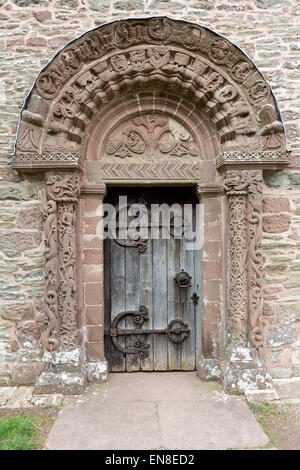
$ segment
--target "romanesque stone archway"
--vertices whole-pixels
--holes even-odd
[[[45,267],[45,303],[46,327],[44,335],[45,361],[51,367],[37,379],[36,391],[60,390],[77,393],[86,380],[102,380],[107,376],[103,348],[103,305],[102,284],[103,249],[101,240],[95,236],[95,226],[101,222],[101,206],[107,185],[193,185],[204,207],[205,235],[203,251],[204,270],[202,292],[204,319],[202,355],[199,359],[199,372],[202,377],[222,378],[227,390],[241,393],[247,386],[263,388],[269,385],[263,369],[263,314],[261,232],[261,201],[262,171],[266,168],[280,168],[288,163],[283,125],[272,91],[263,76],[243,52],[227,40],[208,29],[188,22],[159,17],[116,21],[88,32],[63,48],[40,73],[23,108],[18,131],[13,166],[20,171],[45,171],[44,197]],[[211,311],[219,310],[218,329],[212,330]],[[163,137],[169,135],[167,146]]]

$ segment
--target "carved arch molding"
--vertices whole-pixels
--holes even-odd
[[[46,240],[46,280],[45,299],[46,325],[45,346],[49,351],[74,349],[78,346],[76,300],[76,206],[80,196],[80,185],[86,185],[90,171],[97,171],[97,181],[109,184],[132,182],[139,184],[199,184],[206,165],[213,162],[216,171],[208,182],[213,185],[223,177],[223,189],[228,196],[229,216],[228,228],[230,249],[229,312],[230,346],[247,346],[250,337],[253,354],[262,359],[262,283],[261,220],[262,169],[267,168],[281,168],[289,163],[282,120],[270,86],[248,57],[236,46],[207,28],[192,23],[161,17],[115,21],[88,32],[62,49],[39,74],[22,110],[12,166],[21,171],[45,171],[44,229]]]

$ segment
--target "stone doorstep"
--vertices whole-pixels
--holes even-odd
[[[33,387],[22,386],[18,387],[14,386],[15,387],[0,387],[0,407],[17,408],[37,406],[43,407],[48,406],[62,406],[64,397],[62,394],[42,395],[33,395]]]
[[[268,401],[278,400],[279,398],[278,394],[277,394],[276,390],[272,389],[267,389],[263,390],[245,390],[245,394],[244,392],[245,397],[248,402],[261,403]]]
[[[278,394],[280,399],[300,399],[300,377],[292,377],[294,378],[282,379],[273,379],[274,386]]]

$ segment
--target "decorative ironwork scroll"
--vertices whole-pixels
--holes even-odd
[[[46,198],[44,209],[44,229],[46,249],[45,254],[45,317],[46,329],[44,345],[47,350],[53,351],[59,348],[67,351],[77,348],[77,328],[76,319],[77,315],[76,294],[76,268],[75,213],[79,195],[79,176],[73,173],[47,173],[45,178]]]
[[[141,359],[145,359],[149,354],[149,344],[139,335],[162,334],[167,334],[170,341],[176,344],[181,343],[189,334],[190,330],[187,323],[180,319],[176,319],[169,322],[168,326],[164,329],[148,329],[142,328],[145,321],[149,320],[149,312],[146,306],[140,306],[138,311],[125,311],[118,314],[114,319],[109,333],[116,348],[120,351],[126,354],[138,354]],[[127,329],[122,329],[118,328],[118,324],[125,318],[134,316],[134,323],[137,328]],[[124,347],[119,344],[118,340],[118,336],[137,336],[133,343],[132,347]]]
[[[229,298],[230,342],[231,346],[241,346],[246,347],[248,343],[247,333],[250,329],[250,341],[254,355],[260,359],[263,355],[263,329],[262,322],[263,296],[262,253],[261,248],[262,226],[261,206],[262,202],[262,171],[232,170],[226,172],[223,185],[229,199],[230,221],[230,293]]]
[[[147,240],[141,239],[141,237],[137,237],[135,240],[129,241],[123,241],[119,239],[115,238],[114,240],[119,246],[123,247],[128,248],[132,247],[137,248],[138,252],[141,253],[145,252],[147,248]]]

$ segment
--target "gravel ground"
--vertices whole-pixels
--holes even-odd
[[[250,408],[270,439],[269,447],[281,450],[300,450],[300,400],[292,400],[288,401],[278,401],[261,405],[249,404]]]

